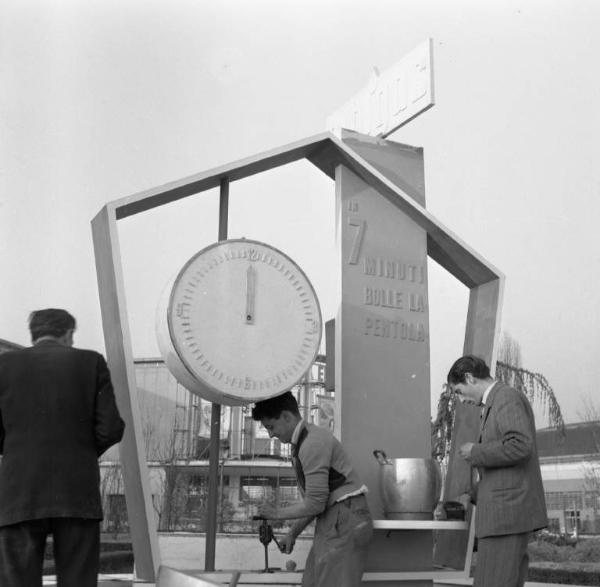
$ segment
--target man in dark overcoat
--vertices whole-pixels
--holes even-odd
[[[96,587],[99,564],[100,522],[103,516],[99,486],[98,456],[123,438],[124,424],[116,405],[108,367],[102,355],[94,351],[73,348],[74,318],[63,309],[47,309],[33,312],[28,320],[33,346],[0,355],[0,537],[0,584],[4,587],[33,587],[42,585],[43,554],[47,537],[52,536],[57,579],[59,587]]]

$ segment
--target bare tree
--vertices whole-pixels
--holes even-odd
[[[119,533],[126,531],[128,528],[127,512],[120,498],[122,498],[123,482],[120,463],[116,461],[103,461],[101,469],[100,492],[104,511],[106,511],[106,529],[114,534],[115,538]]]
[[[498,354],[498,361],[508,364],[516,368],[522,368],[522,355],[520,345],[510,334],[507,330],[501,333]]]
[[[565,425],[560,406],[557,400],[553,389],[543,374],[526,369],[521,366],[521,351],[519,343],[509,335],[506,331],[501,338],[496,366],[495,378],[524,393],[532,403],[540,405],[547,416],[549,426],[555,428],[561,436],[565,436]]]
[[[582,410],[577,410],[577,414],[581,422],[597,424],[599,426],[593,428],[593,441],[597,451],[600,452],[600,405],[599,407],[589,395],[582,400],[583,406]]]
[[[177,526],[181,513],[184,509],[186,496],[181,478],[185,465],[190,459],[189,448],[186,444],[181,442],[181,424],[178,420],[176,410],[170,409],[168,404],[160,405],[161,398],[147,394],[140,394],[139,398],[140,402],[142,425],[142,431],[146,453],[146,459],[150,462],[159,465],[159,477],[153,480],[159,485],[159,494],[153,500],[154,509],[158,519],[158,528],[162,531],[171,531]]]
[[[203,513],[206,509],[208,485],[201,475],[194,474],[189,461],[200,456],[196,454],[198,448],[194,434],[190,434],[190,417],[188,404],[177,404],[167,402],[157,395],[140,394],[140,403],[142,419],[142,428],[146,450],[146,459],[155,465],[154,486],[158,488],[157,494],[153,500],[159,531],[175,531],[183,528],[203,531],[205,524]],[[218,506],[218,517],[221,528],[232,516],[232,505],[223,494],[222,486]]]

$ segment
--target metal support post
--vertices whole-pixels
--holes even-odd
[[[215,571],[215,559],[216,541],[219,475],[220,443],[221,404],[212,403],[211,416],[211,430],[209,450],[209,470],[206,530],[205,563],[205,571]],[[218,241],[227,240],[228,218],[229,186],[229,179],[225,177],[221,179],[220,191],[219,226]]]

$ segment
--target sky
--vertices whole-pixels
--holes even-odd
[[[598,74],[600,3],[591,0],[472,1],[418,0],[259,0],[177,1],[135,0],[3,0],[0,9],[0,338],[28,345],[27,316],[32,309],[63,306],[77,317],[76,345],[105,352],[90,223],[107,202],[321,133],[327,117],[365,86],[374,67],[385,70],[426,39],[433,38],[436,105],[387,138],[424,149],[427,210],[506,276],[501,328],[520,343],[525,368],[544,374],[553,388],[568,423],[582,419],[585,398],[593,398],[600,373],[598,334],[600,327],[600,239],[596,225],[600,212],[600,78]],[[317,291],[325,320],[334,316],[334,184],[309,163],[302,162],[231,185],[229,237],[254,238],[282,249],[303,268]],[[207,192],[119,222],[119,235],[134,357],[158,357],[155,329],[156,304],[167,282],[194,253],[217,240],[218,193]],[[429,264],[432,410],[451,362],[462,353],[468,291],[433,263]]]

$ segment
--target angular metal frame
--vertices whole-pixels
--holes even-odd
[[[328,132],[127,197],[107,203],[92,220],[92,229],[106,351],[121,412],[126,424],[126,433],[120,445],[120,454],[123,465],[125,490],[137,575],[141,579],[154,582],[160,563],[160,555],[144,454],[139,407],[137,401],[134,367],[117,226],[119,220],[219,186],[225,180],[229,183],[303,159],[307,159],[334,180],[337,165],[345,165],[396,206],[427,232],[428,255],[470,289],[470,294],[464,348],[465,353],[476,352],[490,364],[494,364],[504,278],[501,273],[469,247],[401,189],[384,176],[340,139]],[[467,416],[467,429],[472,424]]]

